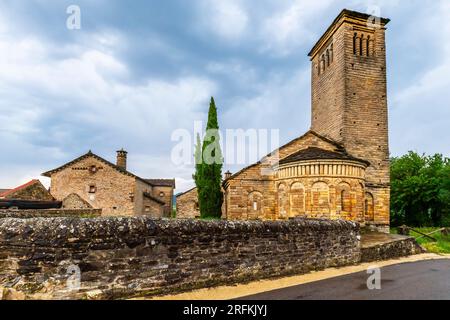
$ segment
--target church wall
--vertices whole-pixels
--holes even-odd
[[[270,220],[277,219],[277,211],[275,206],[277,195],[273,175],[266,175],[264,169],[269,167],[264,163],[259,163],[247,168],[235,176],[226,181],[225,186],[225,217],[232,220],[241,219],[263,219]],[[279,149],[279,158],[282,159],[302,149],[312,146],[328,150],[335,150],[337,146],[322,139],[311,133],[307,133],[306,135],[287,144]],[[248,216],[249,197],[255,192],[260,192],[263,200],[262,209],[251,212]]]

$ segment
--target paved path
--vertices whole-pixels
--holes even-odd
[[[404,300],[415,299],[426,300],[430,299],[437,300],[450,300],[450,259],[443,259],[441,260],[431,260],[414,262],[387,266],[381,269],[381,290],[369,290],[366,283],[369,276],[366,272],[360,272],[343,276],[266,292],[254,295],[244,297],[238,299],[249,300],[257,299],[268,300],[325,300],[332,299],[355,300]]]

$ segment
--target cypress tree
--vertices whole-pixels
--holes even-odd
[[[206,133],[202,147],[202,162],[198,167],[196,164],[196,174],[195,178],[198,189],[199,206],[202,219],[203,218],[221,218],[221,209],[223,201],[223,196],[221,188],[223,159],[220,144],[219,128],[217,116],[217,109],[215,103],[214,98],[211,98],[206,129]],[[197,148],[199,148],[199,142],[197,142]]]
[[[201,189],[200,179],[201,175],[202,161],[203,163],[202,156],[202,143],[200,138],[200,134],[197,134],[197,142],[195,148],[195,152],[194,156],[195,160],[195,173],[193,174],[193,178],[195,182],[198,191],[199,190]]]

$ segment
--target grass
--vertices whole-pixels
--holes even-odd
[[[437,240],[436,242],[421,236],[421,235],[411,230],[409,235],[415,237],[418,243],[425,248],[428,252],[442,254],[450,254],[450,235],[445,236],[440,232],[435,233],[430,235]],[[419,231],[427,234],[439,229],[441,228],[413,228]],[[396,228],[392,228],[390,232],[396,234],[398,233]]]

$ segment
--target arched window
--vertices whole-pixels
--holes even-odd
[[[365,220],[368,221],[373,221],[375,220],[374,213],[374,198],[372,194],[367,192],[366,191],[365,198]]]
[[[331,44],[330,49],[330,54],[331,64],[333,62],[334,56],[333,48],[333,44]]]
[[[312,186],[311,193],[312,197],[311,201],[312,205],[312,213],[319,216],[328,216],[330,212],[329,199],[329,188],[327,184],[323,182],[317,182]]]
[[[286,187],[284,184],[280,184],[278,188],[278,213],[280,218],[287,218],[287,216],[289,212],[289,204],[287,196]]]
[[[293,217],[305,214],[305,191],[304,186],[300,183],[295,183],[291,186],[290,195],[290,216]]]
[[[359,40],[359,53],[362,57],[363,53],[363,37],[364,37],[362,33],[361,36]]]
[[[249,193],[248,197],[247,206],[247,213],[248,219],[254,219],[261,218],[263,214],[263,194],[257,191],[253,192]]]
[[[357,33],[354,33],[353,40],[353,52],[356,56],[357,50]]]
[[[351,213],[352,209],[351,196],[351,194],[349,190],[342,190],[341,193],[341,210],[346,213]]]
[[[327,68],[330,64],[330,53],[328,49],[326,51],[326,62]]]
[[[370,47],[370,43],[371,39],[370,41],[370,36],[367,37],[366,50],[366,54],[368,57],[371,56]]]

